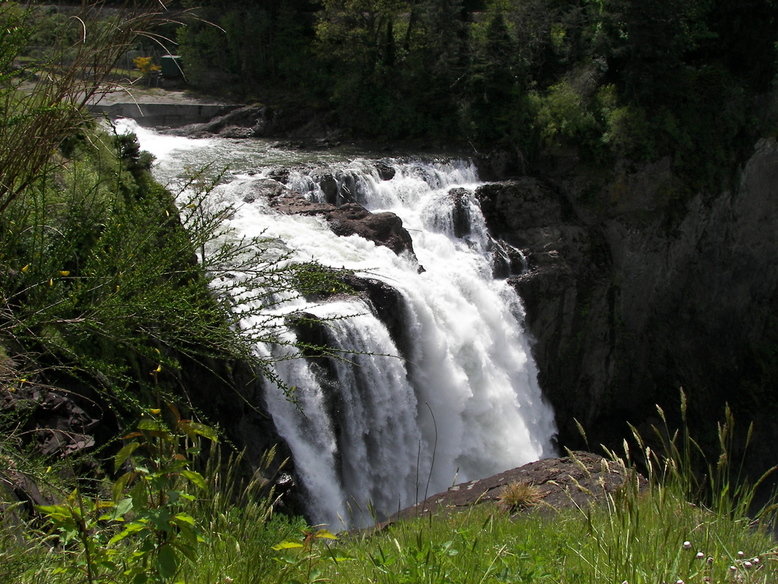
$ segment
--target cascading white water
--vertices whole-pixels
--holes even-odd
[[[332,361],[337,393],[302,359],[279,361],[278,375],[297,392],[294,404],[274,388],[268,388],[267,405],[279,431],[293,452],[295,467],[308,495],[311,519],[334,528],[364,526],[460,481],[480,478],[552,454],[553,414],[541,398],[526,336],[523,331],[521,300],[505,281],[492,278],[492,243],[472,190],[479,183],[474,168],[468,163],[445,161],[390,161],[395,176],[383,181],[376,163],[366,160],[330,163],[327,171],[336,180],[340,200],[354,200],[373,211],[391,211],[399,215],[412,236],[417,259],[398,255],[358,236],[338,237],[318,218],[277,215],[260,201],[243,205],[244,192],[256,181],[265,179],[268,168],[267,145],[248,141],[227,145],[226,152],[241,148],[241,170],[257,173],[238,175],[213,193],[214,200],[238,205],[230,224],[239,234],[279,238],[301,262],[314,258],[323,264],[355,270],[390,285],[402,298],[404,336],[408,346],[398,348],[384,324],[371,311],[370,306],[358,298],[310,304],[298,299],[305,311],[324,319],[330,343],[349,354],[347,359]],[[136,129],[142,146],[159,157],[158,176],[174,177],[180,157],[170,155],[176,148],[152,132]],[[315,172],[291,169],[287,185],[312,198],[325,197]],[[196,141],[166,137],[177,142],[204,165],[223,140]],[[456,214],[466,213],[469,231],[456,237]],[[282,347],[256,347],[261,354],[277,356]],[[253,147],[257,154],[247,168],[247,153]],[[457,202],[448,192],[459,186]]]

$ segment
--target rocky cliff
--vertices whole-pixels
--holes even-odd
[[[778,461],[772,446],[778,439],[778,392],[778,144],[775,139],[760,140],[732,188],[716,194],[678,195],[683,191],[666,160],[637,169],[618,168],[608,177],[586,175],[577,164],[551,166],[542,179],[528,177],[481,187],[477,194],[493,234],[525,252],[530,270],[512,279],[525,302],[528,328],[534,336],[541,385],[557,413],[561,443],[576,448],[584,445],[574,422],[578,419],[587,430],[590,445],[617,444],[627,433],[626,420],[639,426],[653,423],[654,404],[662,404],[668,414],[678,411],[679,387],[689,396],[690,423],[707,438],[729,402],[742,431],[753,420],[756,431],[748,464],[755,471]]]

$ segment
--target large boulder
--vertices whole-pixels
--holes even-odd
[[[411,236],[403,226],[402,221],[396,214],[390,212],[372,213],[357,203],[349,203],[339,206],[328,203],[318,203],[309,201],[301,195],[289,192],[272,200],[270,205],[280,212],[288,214],[315,215],[324,217],[334,233],[340,236],[358,235],[375,243],[388,248],[399,255],[406,252],[415,257]]]
[[[387,247],[399,255],[404,252],[413,253],[413,249],[411,236],[403,226],[402,221],[396,214],[390,212],[372,213],[360,205],[354,203],[350,203],[329,211],[325,216],[334,233],[341,236],[347,236],[355,234],[372,241],[379,245]]]

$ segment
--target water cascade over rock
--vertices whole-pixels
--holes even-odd
[[[238,235],[277,238],[298,262],[314,259],[324,265],[351,270],[353,294],[291,301],[285,309],[305,312],[309,325],[288,327],[286,341],[317,340],[339,350],[344,357],[278,360],[277,374],[293,392],[293,400],[267,381],[264,406],[293,454],[295,469],[305,493],[311,520],[337,529],[367,525],[461,481],[478,479],[553,454],[554,418],[542,398],[528,340],[522,329],[523,309],[515,290],[503,279],[494,278],[497,266],[502,277],[522,265],[520,254],[491,240],[474,193],[480,181],[470,163],[446,160],[345,160],[314,164],[289,161],[282,172],[265,143],[242,141],[235,175],[211,194],[211,205],[236,205],[229,224]],[[166,141],[164,150],[154,152],[157,135],[137,129],[142,147],[157,155],[157,175],[167,181],[181,170],[182,159]],[[356,225],[332,224],[338,208],[348,205],[350,220],[376,223],[376,217],[389,220],[393,241],[409,236],[408,245],[386,244],[379,233],[367,239]],[[203,165],[225,141],[217,138],[201,142],[175,137]],[[280,358],[292,349],[278,346],[257,346],[260,354]],[[310,211],[297,212],[277,202],[286,197],[304,201]]]

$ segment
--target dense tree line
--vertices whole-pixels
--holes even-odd
[[[410,138],[498,146],[518,153],[529,161],[544,149],[576,147],[593,159],[607,158],[617,152],[638,159],[651,159],[674,152],[676,165],[702,177],[727,164],[756,133],[755,100],[772,90],[777,73],[778,3],[773,0],[330,0],[254,0],[237,4],[223,0],[185,0],[183,4],[198,4],[202,20],[182,29],[180,39],[191,83],[204,88],[226,88],[242,96],[264,96],[273,91],[292,92],[313,104],[325,104],[338,113],[341,124],[364,136],[392,139]]]

